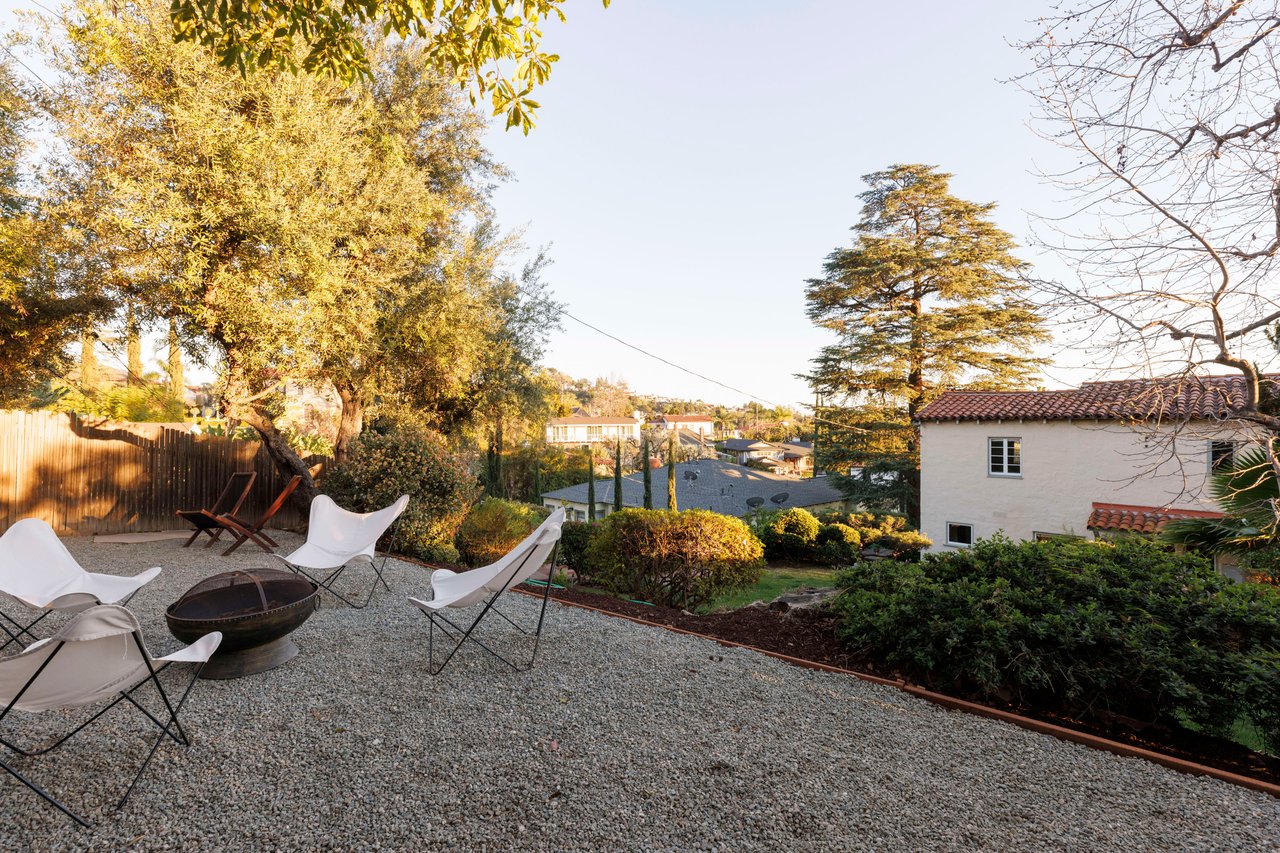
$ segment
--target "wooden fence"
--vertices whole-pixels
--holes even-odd
[[[233,471],[256,471],[255,486],[240,513],[253,518],[275,498],[284,483],[260,442],[205,435],[193,436],[186,425],[109,422],[47,411],[0,411],[0,533],[21,518],[38,517],[48,522],[60,535],[155,531],[185,527],[174,511],[210,506]],[[290,504],[277,514],[271,526],[296,529],[306,521],[302,513]]]

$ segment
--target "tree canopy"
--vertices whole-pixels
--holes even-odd
[[[1014,255],[1014,240],[989,220],[995,205],[960,200],[949,191],[949,175],[925,165],[897,165],[863,177],[869,188],[859,196],[864,204],[854,244],[829,254],[822,277],[809,280],[806,291],[809,318],[837,338],[820,351],[807,378],[822,399],[818,415],[841,426],[824,427],[817,463],[833,472],[850,497],[874,507],[904,511],[918,524],[919,464],[918,434],[911,423],[920,409],[947,388],[962,386],[990,388],[1019,387],[1035,376],[1042,361],[1030,354],[1032,346],[1049,338],[1020,278],[1026,265]],[[858,468],[860,476],[844,476]]]
[[[319,72],[349,84],[360,76],[372,76],[375,62],[367,49],[369,31],[421,40],[425,64],[436,74],[470,91],[473,105],[479,96],[489,95],[495,115],[505,114],[507,126],[531,130],[539,103],[530,97],[535,87],[545,83],[558,56],[542,50],[542,24],[549,19],[563,21],[565,0],[348,0],[261,0],[249,3],[214,0],[173,0],[169,13],[174,39],[206,45],[221,65],[247,74],[254,69]]]
[[[498,393],[524,382],[550,324],[531,321],[553,307],[537,282],[523,292],[502,268],[516,243],[493,228],[487,200],[489,185],[503,175],[479,142],[484,120],[463,104],[432,67],[429,44],[364,34],[370,75],[347,87],[336,79],[266,70],[244,75],[220,67],[198,46],[166,38],[166,10],[156,2],[116,8],[86,0],[68,13],[65,35],[46,40],[65,85],[42,96],[43,106],[66,148],[50,174],[49,199],[66,231],[85,235],[81,252],[102,274],[97,278],[121,304],[135,305],[142,319],[172,321],[187,337],[213,345],[221,363],[225,410],[257,429],[280,465],[294,473],[307,471],[275,424],[285,383],[334,386],[344,404],[336,451],[361,430],[364,409],[376,401],[421,408],[427,426],[466,427]]]

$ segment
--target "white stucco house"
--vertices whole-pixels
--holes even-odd
[[[602,442],[612,443],[618,440],[639,441],[643,417],[602,417],[582,415],[552,418],[547,421],[545,436],[547,443],[579,445]]]
[[[686,414],[665,414],[658,419],[657,424],[660,428],[670,431],[684,430],[698,435],[706,440],[710,440],[714,437],[715,425],[714,418],[706,415]]]
[[[1211,472],[1252,440],[1251,426],[1233,417],[1243,402],[1244,384],[1238,376],[1092,382],[1075,389],[1025,392],[954,391],[945,393],[918,414],[921,439],[921,528],[937,549],[962,548],[1000,531],[1015,541],[1065,536],[1099,539],[1128,532],[1153,533],[1173,518],[1219,516],[1204,487]]]

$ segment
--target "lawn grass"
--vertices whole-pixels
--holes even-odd
[[[757,600],[769,601],[786,592],[804,587],[828,587],[834,585],[837,571],[829,568],[803,567],[786,566],[788,567],[766,568],[759,582],[753,585],[730,592],[714,600],[700,610],[705,612],[738,608]]]

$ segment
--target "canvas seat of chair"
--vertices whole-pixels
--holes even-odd
[[[439,675],[466,642],[470,641],[515,671],[524,671],[531,668],[536,658],[550,593],[551,583],[544,588],[536,625],[527,631],[496,607],[497,599],[533,575],[549,557],[554,560],[565,516],[564,508],[558,508],[538,527],[500,559],[487,566],[463,572],[441,569],[434,571],[429,579],[433,598],[429,600],[413,597],[408,599],[428,617],[430,628],[428,635],[428,669],[432,675]],[[490,612],[495,613],[521,633],[533,637],[533,648],[527,663],[515,663],[478,638],[475,631]],[[466,628],[444,616],[443,610],[450,608],[462,609],[483,603],[483,607]],[[439,667],[435,663],[434,632],[437,627],[455,643]]]
[[[0,659],[0,706],[8,706],[15,696],[21,695],[11,707],[26,712],[37,712],[88,705],[114,696],[139,684],[148,678],[156,663],[205,662],[221,641],[221,633],[213,632],[173,654],[153,659],[133,638],[142,629],[133,613],[120,605],[97,605],[77,614],[52,636],[34,643],[18,654]],[[49,659],[57,652],[56,667]]]
[[[124,700],[129,702],[161,730],[117,807],[122,808],[150,763],[159,745],[167,737],[184,746],[190,744],[177,718],[203,667],[219,646],[223,635],[212,631],[190,645],[164,657],[153,658],[146,649],[136,616],[121,605],[106,604],[90,607],[73,616],[53,637],[38,641],[17,654],[0,660],[0,720],[16,710],[35,714],[52,710],[64,710],[104,702],[104,706],[64,735],[40,747],[26,749],[0,736],[0,743],[9,751],[32,758],[53,751]],[[158,675],[172,663],[190,663],[196,666],[180,697],[174,703],[161,683]],[[0,769],[84,827],[88,822],[1,758]],[[153,684],[167,710],[152,714],[133,694],[146,683]]]
[[[74,612],[101,603],[114,603],[129,596],[161,573],[161,567],[150,568],[132,577],[115,576],[88,572],[79,564],[49,526],[39,519],[29,518],[15,523],[0,538],[0,593],[31,608]]]
[[[559,538],[565,515],[563,508],[558,508],[532,532],[504,556],[490,565],[462,572],[440,569],[433,571],[430,582],[433,595],[430,601],[410,596],[410,601],[422,609],[438,610],[445,607],[462,608],[477,604],[487,596],[517,585],[532,576],[541,566]]]
[[[409,501],[409,495],[403,495],[388,507],[368,513],[356,513],[340,507],[328,495],[320,495],[313,499],[310,509],[307,539],[300,547],[288,555],[278,558],[292,565],[318,570],[339,568],[357,557],[364,556],[372,562],[375,558],[377,541],[403,512]]]

